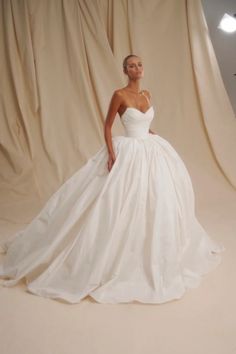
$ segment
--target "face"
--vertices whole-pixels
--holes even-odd
[[[130,79],[135,80],[142,78],[144,74],[144,71],[141,59],[138,57],[132,57],[128,59],[126,69],[125,74],[127,74]]]

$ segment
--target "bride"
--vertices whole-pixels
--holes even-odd
[[[109,153],[108,167],[109,172],[115,160],[115,156],[112,145],[111,132],[111,128],[117,112],[118,112],[121,118],[127,109],[136,109],[145,114],[151,107],[150,102],[151,97],[149,92],[145,90],[140,91],[140,80],[143,76],[144,72],[143,66],[140,58],[135,55],[129,55],[124,59],[123,64],[123,70],[126,75],[128,75],[129,81],[128,85],[124,88],[116,90],[113,95],[110,104],[105,124],[105,138]],[[154,134],[154,132],[149,129],[150,133]],[[145,98],[143,101],[143,97]]]
[[[144,73],[141,58],[135,55],[128,55],[123,62],[123,69],[128,78],[128,85],[113,92],[106,119],[104,131],[106,143],[73,175],[53,194],[40,212],[25,229],[14,235],[3,245],[4,255],[0,270],[3,286],[13,286],[21,280],[25,281],[29,293],[77,304],[88,295],[100,303],[117,303],[137,301],[144,303],[162,303],[181,298],[187,289],[199,286],[202,276],[215,268],[221,261],[221,253],[225,248],[211,239],[196,218],[194,207],[194,192],[189,174],[181,158],[169,142],[151,130],[150,126],[155,113],[148,90],[140,90],[140,81]],[[118,112],[126,135],[112,137],[111,128]]]

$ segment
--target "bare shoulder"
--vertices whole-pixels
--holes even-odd
[[[123,99],[123,97],[119,89],[115,90],[114,89],[112,96],[110,100],[110,104],[109,105],[107,117],[112,117],[112,119],[114,118],[122,103]]]
[[[126,93],[124,89],[122,88],[118,89],[116,89],[113,94],[113,95],[119,99],[122,99],[125,95]]]
[[[144,94],[148,96],[149,99],[151,99],[151,95],[149,91],[147,90],[142,90]]]
[[[118,96],[122,96],[124,92],[124,91],[121,87],[120,89],[116,89],[114,92],[114,94]]]
[[[122,89],[117,89],[115,90],[114,91],[112,96],[112,100],[115,101],[119,101],[119,102],[121,101],[123,97],[123,93]]]

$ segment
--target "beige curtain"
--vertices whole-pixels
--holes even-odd
[[[127,54],[134,53],[142,58],[145,71],[142,87],[150,90],[156,114],[151,128],[171,143],[182,157],[190,173],[195,191],[197,206],[205,202],[206,198],[219,201],[226,193],[233,193],[236,185],[236,121],[224,87],[210,39],[200,0],[0,0],[0,59],[1,81],[0,129],[1,148],[0,161],[1,235],[7,236],[27,224],[40,209],[53,192],[92,156],[104,142],[103,124],[113,90],[126,85],[126,78],[122,71],[122,60]],[[124,134],[118,114],[113,127],[113,135]]]

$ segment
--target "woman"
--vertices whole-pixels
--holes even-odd
[[[113,95],[110,104],[106,120],[105,129],[105,138],[107,145],[109,153],[108,167],[109,172],[115,160],[115,156],[112,145],[111,132],[111,128],[117,112],[122,116],[127,108],[134,106],[138,109],[143,112],[147,111],[150,105],[150,99],[151,97],[149,92],[145,90],[140,91],[140,80],[143,76],[144,72],[142,63],[139,57],[135,55],[129,55],[124,59],[123,64],[123,69],[124,73],[128,76],[129,80],[128,85],[121,89],[116,90]],[[154,134],[150,128],[149,130],[150,133]]]
[[[0,274],[5,280],[3,285],[12,286],[22,279],[26,280],[27,288],[31,293],[72,303],[77,303],[88,295],[102,303],[114,303],[138,301],[145,303],[160,303],[181,298],[187,289],[198,286],[203,275],[216,267],[221,261],[220,253],[225,249],[211,240],[196,218],[194,210],[194,193],[188,172],[182,160],[170,143],[150,130],[150,125],[154,115],[154,108],[150,102],[150,95],[148,91],[140,89],[140,80],[143,76],[143,67],[140,57],[130,54],[123,62],[124,73],[129,77],[127,86],[114,92],[109,107],[104,130],[106,144],[54,193],[41,211],[25,229],[14,236],[4,247],[6,254],[0,269]],[[111,127],[118,111],[125,130],[125,136],[111,136]]]

